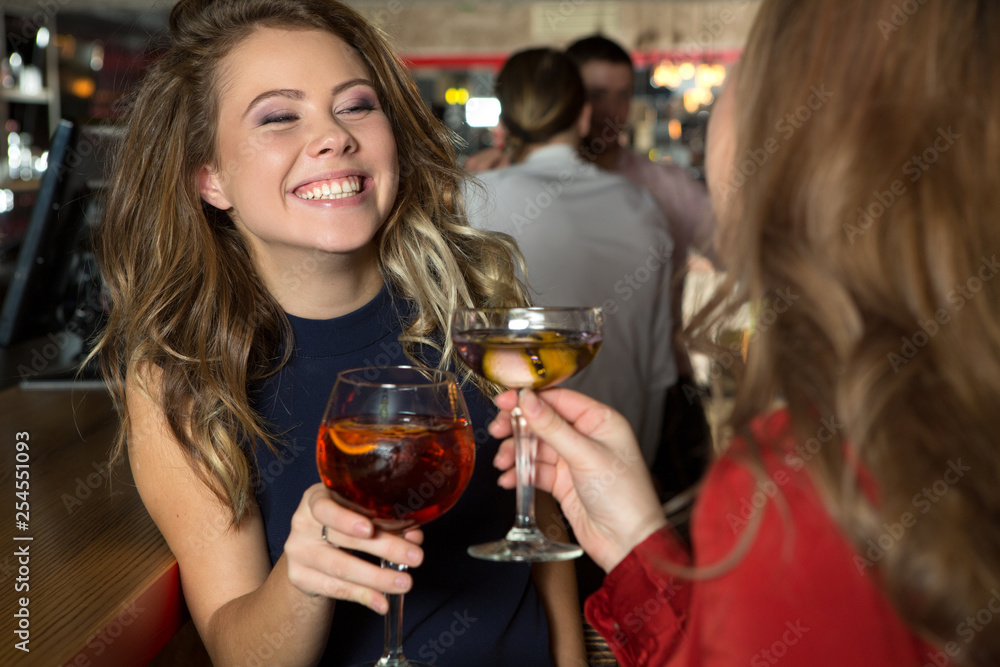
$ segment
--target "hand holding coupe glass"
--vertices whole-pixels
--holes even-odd
[[[453,318],[452,337],[460,356],[480,376],[511,389],[528,390],[552,386],[573,376],[594,358],[602,342],[603,312],[598,308],[516,308],[512,309],[459,309]],[[469,548],[470,555],[488,560],[533,562],[565,560],[579,557],[584,551],[578,546],[551,541],[538,530],[535,517],[534,460],[538,440],[527,426],[519,406],[515,405],[510,412],[517,468],[516,514],[515,525],[502,540]]]
[[[536,486],[550,492],[559,503],[573,530],[576,540],[605,572],[610,572],[641,541],[668,523],[631,426],[624,416],[592,398],[567,389],[557,388],[539,394],[506,392],[495,399],[501,410],[489,429],[494,437],[505,438],[511,435],[510,412],[519,405],[524,418],[540,440],[536,458]],[[516,480],[514,445],[509,439],[502,444],[493,464],[504,472],[499,481],[504,488],[513,488]]]

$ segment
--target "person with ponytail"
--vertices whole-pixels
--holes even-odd
[[[113,460],[129,460],[140,495],[178,562],[186,604],[215,665],[252,664],[262,658],[280,665],[351,665],[380,654],[386,594],[407,591],[403,636],[410,656],[440,665],[571,665],[583,660],[582,626],[571,564],[500,567],[467,557],[466,548],[507,528],[511,503],[490,479],[489,461],[499,444],[484,431],[494,409],[488,399],[495,392],[462,370],[447,333],[454,308],[525,306],[528,297],[516,274],[521,257],[510,238],[469,227],[462,202],[463,173],[456,165],[449,134],[422,102],[410,74],[382,35],[353,10],[334,0],[181,0],[170,12],[171,46],[152,66],[131,100],[123,141],[117,151],[99,241],[99,260],[110,303],[109,321],[97,349],[123,423]],[[315,436],[337,372],[346,368],[407,363],[459,371],[476,434],[478,464],[465,494],[450,512],[424,529],[394,536],[334,502],[316,471]],[[378,568],[378,557],[416,568],[409,574]],[[554,535],[563,530],[551,511],[539,513]]]
[[[732,408],[719,430],[724,441],[697,494],[689,549],[674,535],[643,466],[634,464],[638,446],[623,416],[585,396],[559,388],[520,398],[527,423],[539,437],[536,484],[558,498],[580,544],[608,574],[601,589],[586,602],[587,618],[606,637],[621,664],[664,667],[752,665],[989,667],[1000,663],[1000,400],[1000,192],[995,183],[1000,143],[1000,5],[992,0],[897,2],[893,0],[763,0],[742,58],[714,109],[708,136],[708,182],[719,224],[716,248],[729,271],[728,281],[690,326],[693,339],[705,339],[742,305],[750,302],[757,319]],[[505,442],[496,460],[504,487],[513,485],[511,442]],[[508,435],[508,414],[501,414],[490,428],[499,438]],[[507,392],[496,399],[506,413],[517,398]],[[727,352],[718,362],[730,366],[740,357]]]

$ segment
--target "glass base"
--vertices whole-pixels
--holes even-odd
[[[537,530],[528,530],[513,528],[503,540],[468,547],[468,554],[479,559],[502,562],[545,562],[571,560],[580,557],[583,553],[583,549],[577,545],[552,541]]]

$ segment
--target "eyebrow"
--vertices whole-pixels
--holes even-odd
[[[306,96],[303,91],[295,89],[277,89],[264,92],[254,98],[247,107],[242,116],[245,118],[257,105],[266,100],[276,97],[282,97],[294,100],[301,100]],[[332,94],[335,95],[346,89],[356,85],[365,85],[374,89],[374,86],[370,80],[365,78],[355,78],[341,83],[332,89]]]

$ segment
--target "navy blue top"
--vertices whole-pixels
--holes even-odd
[[[485,431],[496,410],[471,383],[464,391],[476,439],[476,467],[466,492],[449,512],[423,527],[425,557],[422,566],[411,570],[415,584],[404,600],[403,650],[408,658],[442,666],[527,667],[551,665],[547,621],[527,564],[486,562],[469,557],[467,546],[501,538],[513,523],[514,497],[497,486],[492,461],[499,443]],[[277,457],[265,447],[258,446],[259,478],[256,495],[263,518],[272,565],[280,556],[290,532],[291,518],[308,486],[320,481],[314,452],[318,427],[338,371],[363,366],[412,365],[397,342],[408,307],[384,288],[375,299],[355,312],[330,320],[308,320],[290,316],[295,348],[289,363],[254,392],[253,406],[270,421],[279,437]],[[338,600],[323,665],[338,666],[376,660],[381,654],[384,638],[384,618],[364,606]]]

